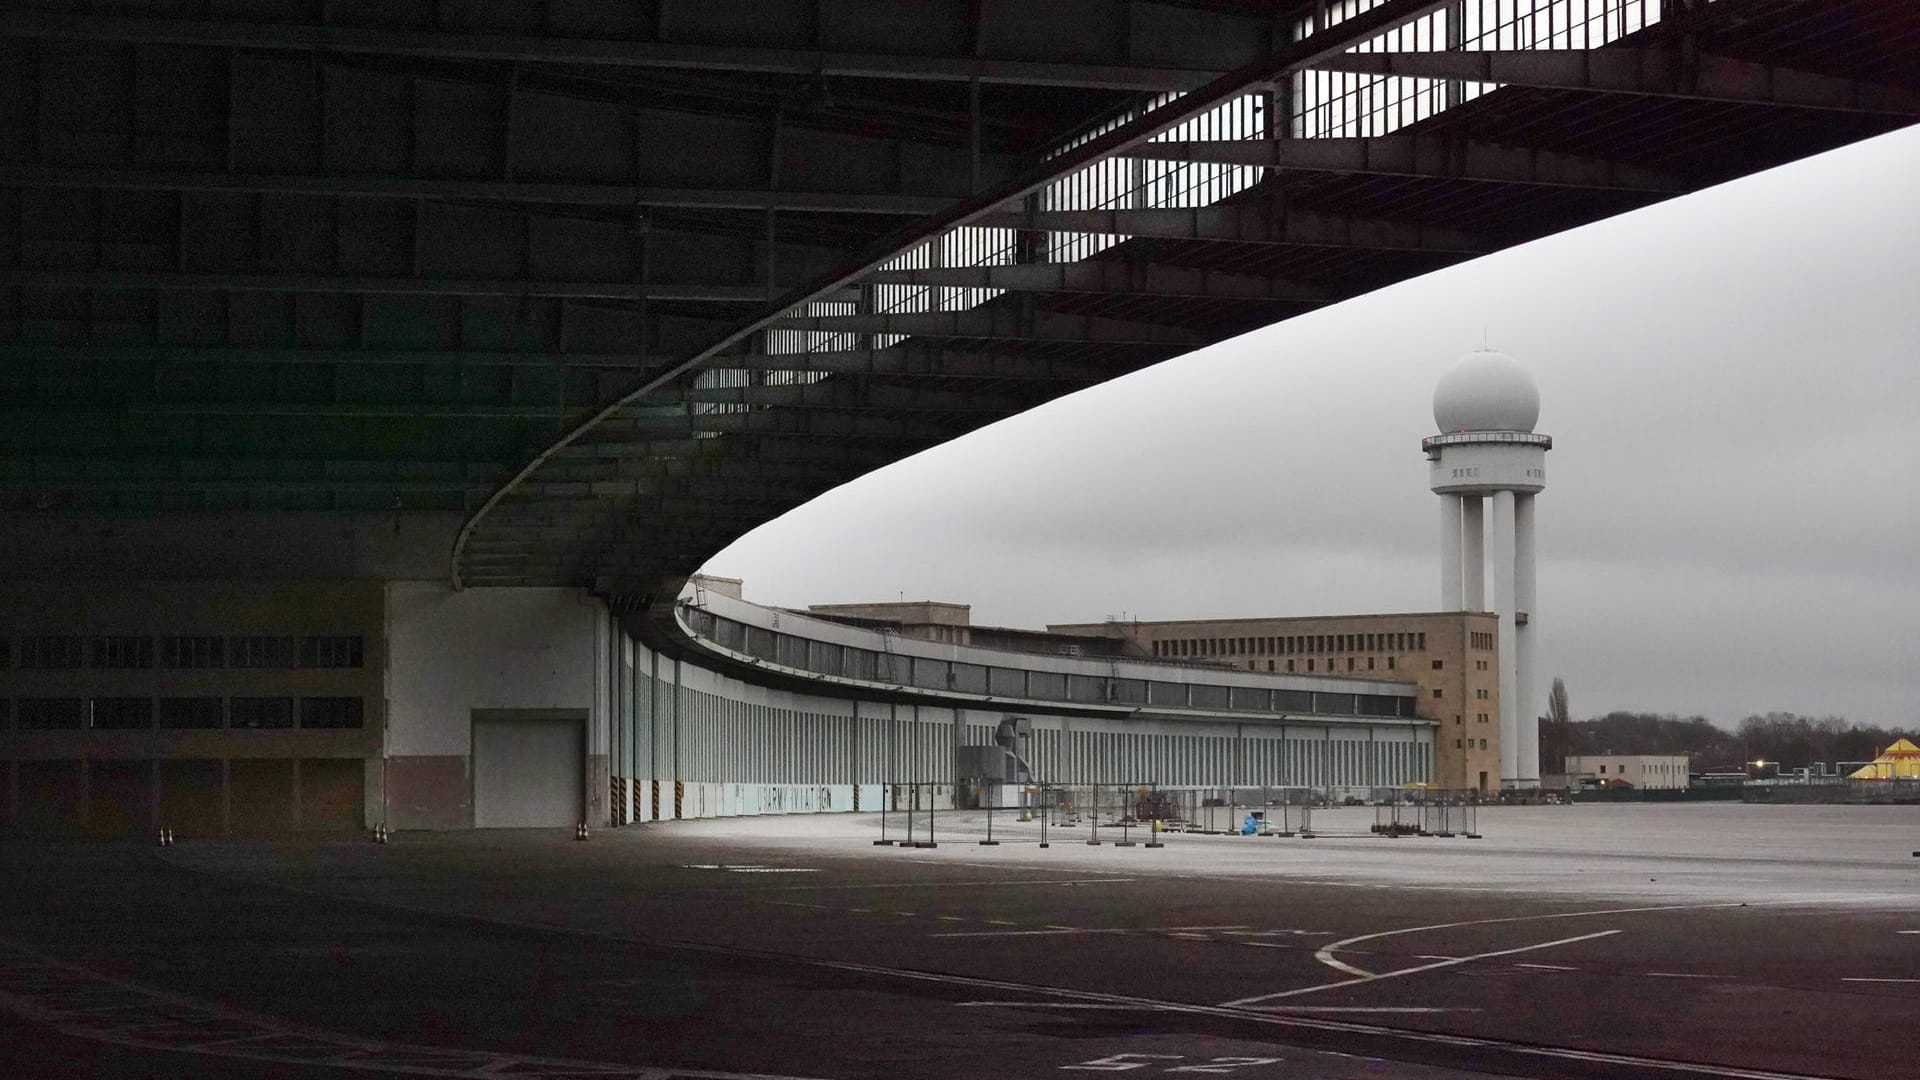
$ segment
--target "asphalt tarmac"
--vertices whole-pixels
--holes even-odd
[[[1040,849],[1037,826],[998,819],[988,847],[983,815],[941,815],[934,849],[874,845],[881,825],[873,814],[667,823],[597,833],[584,844],[556,831],[400,835],[388,846],[364,842],[201,842],[162,849],[106,844],[0,843],[0,1076],[28,1078],[593,1077],[1020,1078],[1124,1071],[1134,1077],[1354,1078],[1561,1077],[1915,1077],[1911,1037],[1920,1013],[1920,808],[1715,806],[1528,808],[1482,812],[1479,839],[1340,837],[1329,815],[1320,839],[1171,835],[1149,849],[1146,837],[1054,828]]]

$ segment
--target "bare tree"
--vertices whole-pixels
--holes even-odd
[[[1540,775],[1560,774],[1564,769],[1566,757],[1574,753],[1573,740],[1574,736],[1568,695],[1563,679],[1555,676],[1549,693],[1547,715],[1540,717],[1539,762]]]
[[[1549,696],[1547,720],[1559,724],[1571,723],[1569,697],[1563,678],[1556,676],[1552,683]]]

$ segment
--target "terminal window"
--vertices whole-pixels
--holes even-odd
[[[98,730],[127,730],[151,728],[153,724],[153,704],[150,698],[114,697],[93,699],[91,727]]]
[[[52,730],[77,729],[82,727],[85,714],[85,702],[79,698],[21,698],[18,703],[16,726],[22,730]]]
[[[230,726],[234,728],[252,729],[265,728],[289,728],[293,726],[293,703],[291,698],[281,697],[234,697],[231,702]]]
[[[363,724],[363,699],[356,697],[309,697],[301,699],[300,727],[323,729],[360,728]]]
[[[236,668],[294,668],[297,655],[296,639],[290,636],[238,636],[231,639],[230,664]]]
[[[224,718],[223,698],[215,697],[169,697],[160,699],[158,714],[160,727],[164,729],[217,729],[222,727]]]
[[[359,668],[363,666],[363,637],[359,635],[343,636],[312,636],[301,638],[300,645],[299,666],[306,668]]]
[[[81,667],[82,651],[81,640],[78,636],[60,635],[24,637],[21,642],[20,667],[24,669],[72,669]]]
[[[153,654],[152,639],[144,636],[115,635],[94,637],[91,644],[92,664],[93,668],[124,669],[149,668],[153,666]]]
[[[224,638],[217,636],[168,636],[161,638],[160,665],[165,668],[184,669],[212,669],[224,667]]]

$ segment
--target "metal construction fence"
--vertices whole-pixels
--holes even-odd
[[[999,798],[980,797],[964,808],[956,807],[952,785],[916,782],[889,785],[890,798],[881,814],[878,845],[925,848],[951,843],[1052,845],[1058,843],[1160,847],[1173,835],[1299,837],[1479,837],[1477,814],[1483,793],[1420,787],[1341,788],[1277,787],[1218,788],[1170,787],[1141,782],[1075,785],[1006,785]]]

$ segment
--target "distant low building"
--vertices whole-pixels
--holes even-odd
[[[1879,754],[1876,759],[1850,774],[1852,779],[1871,780],[1920,779],[1920,747],[1902,737]]]
[[[1689,757],[1684,755],[1599,755],[1569,756],[1564,760],[1567,787],[1628,786],[1641,789],[1682,789],[1689,786]]]

